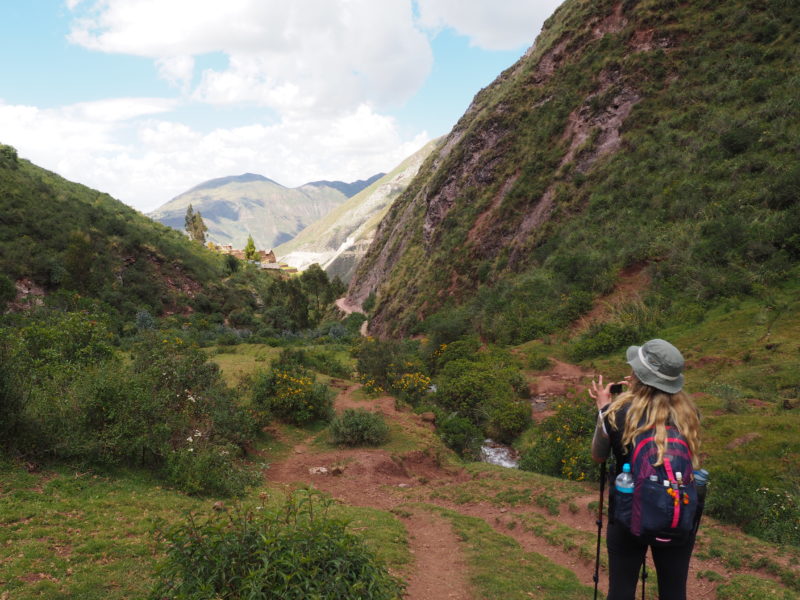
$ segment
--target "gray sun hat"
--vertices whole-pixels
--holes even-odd
[[[653,339],[640,346],[630,346],[626,353],[627,362],[632,366],[635,375],[643,383],[668,393],[673,394],[678,392],[682,389],[684,381],[683,373],[684,365],[684,359],[680,351],[667,341],[660,339]]]

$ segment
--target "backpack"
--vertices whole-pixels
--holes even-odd
[[[695,529],[698,506],[698,498],[694,479],[691,453],[686,439],[675,427],[667,427],[667,447],[662,464],[657,467],[652,466],[658,451],[653,430],[642,432],[635,438],[629,453],[631,471],[634,481],[634,494],[620,494],[611,486],[615,496],[613,506],[613,518],[629,528],[632,534],[651,544],[662,545],[678,545],[686,541]],[[681,483],[677,478],[677,473],[681,473]],[[669,485],[664,487],[664,481],[668,481]]]

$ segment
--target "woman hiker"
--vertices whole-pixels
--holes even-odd
[[[699,418],[696,406],[683,389],[684,360],[679,350],[665,340],[655,339],[627,349],[626,357],[633,373],[620,383],[628,388],[612,398],[612,383],[604,384],[602,376],[591,384],[589,394],[595,401],[600,412],[592,443],[592,454],[595,461],[603,463],[612,452],[616,466],[609,481],[613,482],[625,462],[634,467],[640,464],[651,474],[642,489],[652,486],[656,493],[669,494],[675,499],[676,518],[671,525],[675,526],[680,509],[697,503],[692,471],[698,466],[699,436]],[[609,557],[609,587],[608,600],[633,600],[639,572],[650,547],[657,574],[660,600],[685,600],[689,564],[695,540],[696,520],[691,525],[690,533],[670,539],[644,535],[639,526],[638,536],[632,532],[638,529],[630,524],[631,514],[651,510],[647,508],[628,508],[627,518],[615,509],[615,489],[611,490],[607,536],[607,546]],[[634,455],[645,444],[650,444],[648,463],[635,463]],[[688,473],[673,473],[669,463],[671,458]],[[681,463],[674,449],[688,449]],[[621,502],[637,502],[636,495],[632,494]],[[674,510],[669,498],[666,511]]]

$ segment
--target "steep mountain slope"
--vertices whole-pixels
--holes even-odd
[[[151,220],[131,208],[103,193],[69,181],[19,158],[11,146],[0,146],[0,277],[15,282],[18,290],[28,295],[28,302],[68,289],[70,294],[62,294],[62,302],[81,303],[86,297],[103,301],[108,309],[129,317],[144,308],[157,314],[166,311],[183,311],[200,295],[210,294],[224,274],[220,256],[190,241],[183,235]]]
[[[314,263],[318,263],[331,275],[337,275],[344,281],[349,281],[358,262],[373,239],[375,230],[392,203],[409,184],[418,171],[422,163],[437,145],[437,141],[432,141],[404,161],[389,173],[372,182],[369,186],[333,210],[326,216],[308,226],[293,239],[275,248],[276,255],[283,261],[300,269],[304,269]]]
[[[291,239],[307,225],[321,218],[346,200],[347,196],[337,188],[350,185],[358,187],[359,183],[351,184],[317,182],[304,185],[297,188],[287,188],[263,176],[248,173],[243,175],[214,179],[199,185],[176,197],[150,214],[152,218],[166,225],[182,231],[187,207],[191,204],[194,210],[200,212],[208,228],[207,238],[219,244],[231,244],[237,248],[244,248],[248,235],[252,235],[258,248],[268,249]]]
[[[361,263],[348,291],[349,302],[361,303],[374,291],[378,299],[369,330],[379,335],[408,332],[434,313],[458,327],[475,329],[489,339],[515,343],[560,329],[590,308],[594,299],[610,291],[623,269],[643,269],[651,282],[640,311],[670,317],[697,313],[716,298],[757,292],[796,271],[800,250],[800,167],[796,166],[800,134],[800,103],[796,102],[800,72],[800,16],[793,2],[729,0],[680,3],[673,0],[567,0],[546,23],[543,31],[527,54],[477,95],[469,109],[379,226],[374,243]],[[621,317],[616,344],[632,331]]]

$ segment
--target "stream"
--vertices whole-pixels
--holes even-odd
[[[519,453],[511,447],[494,441],[490,439],[486,439],[481,447],[481,461],[508,468],[518,468]]]

